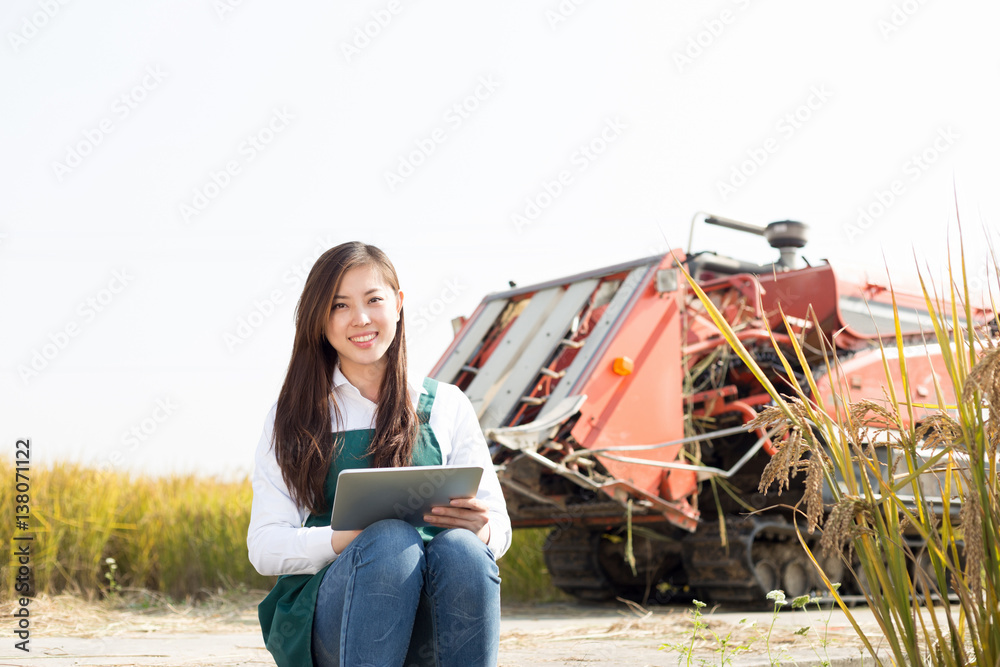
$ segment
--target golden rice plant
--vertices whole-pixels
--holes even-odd
[[[250,508],[251,491],[249,481],[230,483],[188,475],[158,478],[101,471],[74,463],[59,463],[49,466],[31,466],[30,530],[17,533],[35,535],[30,543],[33,590],[35,594],[68,592],[90,598],[107,593],[107,558],[115,559],[117,584],[126,588],[144,588],[182,598],[238,583],[254,588],[268,588],[271,580],[256,574],[248,561],[245,542]],[[11,596],[14,592],[13,571],[9,566],[0,572],[0,595]],[[0,537],[6,545],[13,545],[14,524],[0,524]],[[13,480],[13,466],[9,460],[0,460],[0,472]],[[9,488],[0,489],[4,506],[13,507]]]
[[[997,448],[1000,437],[1000,356],[996,337],[1000,324],[990,290],[991,309],[984,314],[972,309],[964,249],[960,244],[960,261],[949,263],[947,285],[940,289],[921,273],[920,284],[935,336],[926,342],[940,349],[948,375],[934,379],[935,400],[930,404],[913,401],[895,292],[892,291],[897,349],[882,348],[885,401],[853,401],[828,340],[824,343],[825,373],[834,388],[835,405],[825,405],[800,341],[793,335],[790,348],[780,347],[772,335],[772,345],[784,366],[790,389],[784,395],[771,383],[715,307],[689,275],[688,280],[724,337],[774,399],[751,426],[778,427],[783,440],[762,476],[760,490],[788,484],[789,476],[805,472],[807,492],[799,505],[799,540],[876,664],[995,667],[1000,664],[1000,505]],[[802,533],[822,530],[821,548],[838,552],[843,563],[863,582],[864,595],[880,629],[880,637],[867,636],[821,566]],[[833,504],[824,507],[822,496],[824,487],[832,494]],[[899,374],[891,372],[889,359],[898,356]],[[797,381],[792,367],[804,369],[804,382]],[[958,397],[957,404],[948,405],[947,395]],[[782,314],[785,331],[794,331]]]

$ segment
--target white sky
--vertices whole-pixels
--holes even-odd
[[[713,2],[451,2],[277,3],[224,1],[116,3],[112,2],[6,1],[0,11],[0,313],[0,442],[11,457],[16,437],[31,437],[33,460],[112,461],[123,469],[231,474],[249,471],[265,414],[277,396],[290,353],[299,277],[321,250],[349,239],[375,243],[391,256],[404,282],[412,373],[426,374],[451,341],[451,318],[471,312],[486,293],[642,257],[686,244],[690,219],[699,209],[757,224],[792,218],[812,226],[806,256],[912,276],[914,254],[939,267],[958,205],[970,239],[970,267],[983,267],[982,227],[1000,220],[996,192],[1000,6],[993,2],[725,0]],[[701,225],[694,246],[765,263],[776,255],[762,239]],[[562,173],[566,184],[540,215],[519,228],[511,219]],[[409,175],[390,185],[385,177],[421,145],[434,148]],[[267,312],[244,343],[226,345],[257,304]],[[878,209],[879,196],[890,204],[864,229],[853,229],[860,207]],[[50,356],[36,375],[21,377],[47,343]],[[729,180],[754,154],[762,166],[747,163],[745,182]],[[374,36],[346,53],[368,23]],[[586,158],[579,148],[592,142],[599,154]],[[472,110],[460,116],[452,107],[465,101]],[[421,307],[439,312],[418,322]]]

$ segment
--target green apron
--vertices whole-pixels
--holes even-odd
[[[258,614],[266,647],[279,667],[313,667],[311,648],[313,617],[320,583],[330,564],[311,575],[281,575],[274,587],[258,607]],[[371,467],[370,457],[365,456],[374,433],[374,429],[344,431],[345,440],[330,468],[324,488],[327,507],[332,508],[338,473],[345,469]],[[438,465],[443,463],[441,449],[428,423],[437,388],[437,381],[427,377],[423,384],[427,393],[421,394],[417,408],[419,429],[413,452],[413,465]],[[329,509],[321,515],[310,514],[303,526],[330,526],[331,514]],[[416,528],[427,543],[443,529],[430,527]]]

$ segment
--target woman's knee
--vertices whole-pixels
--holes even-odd
[[[426,546],[427,567],[438,572],[465,573],[470,576],[478,573],[499,584],[498,569],[494,558],[488,547],[471,531],[464,529],[450,529],[435,536]]]
[[[357,539],[388,541],[396,542],[403,545],[422,544],[422,538],[415,528],[407,522],[397,519],[386,519],[375,522],[363,530]]]
[[[354,540],[347,549],[353,551],[355,565],[373,562],[394,562],[400,567],[423,569],[425,560],[422,538],[414,527],[402,521],[391,519],[377,522],[364,529]]]

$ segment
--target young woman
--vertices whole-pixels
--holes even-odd
[[[290,363],[278,400],[268,415],[256,455],[248,546],[251,562],[262,575],[282,575],[258,609],[266,646],[280,667],[436,664],[461,666],[496,665],[499,636],[499,579],[496,561],[511,544],[511,529],[500,487],[473,406],[457,387],[427,378],[415,386],[407,381],[402,291],[392,264],[378,248],[355,242],[334,247],[319,258],[307,278],[296,312],[296,330]],[[477,465],[485,470],[476,498],[457,499],[425,516],[431,527],[416,529],[401,520],[382,520],[360,531],[333,531],[329,519],[338,474],[342,469],[436,464]]]

